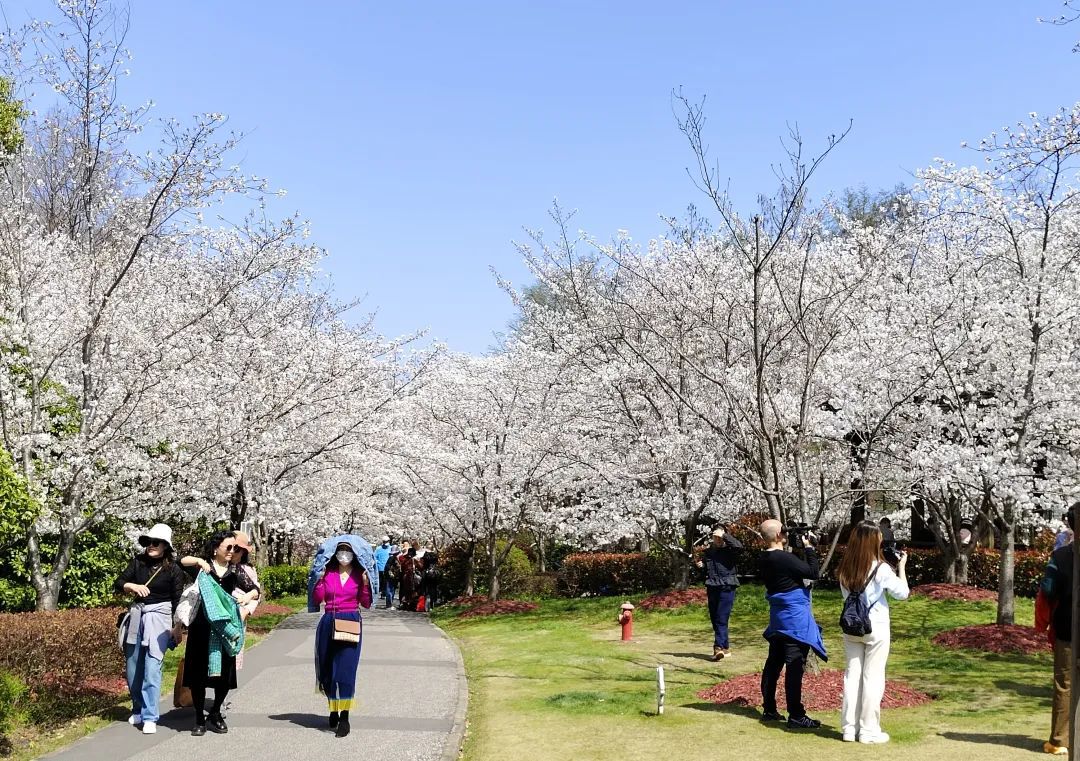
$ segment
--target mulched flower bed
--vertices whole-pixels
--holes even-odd
[[[996,601],[997,593],[993,591],[962,584],[944,583],[936,583],[934,584],[926,584],[915,587],[912,591],[916,594],[922,595],[935,600],[956,600],[973,602],[978,601]]]
[[[461,611],[458,615],[459,618],[464,618],[532,612],[538,608],[537,603],[510,600],[486,601],[485,597],[485,601]]]
[[[266,615],[275,615],[290,614],[294,611],[289,607],[284,605],[272,603],[265,603],[258,606],[255,612],[255,617]]]
[[[808,711],[826,711],[839,710],[842,704],[843,686],[843,671],[835,669],[826,669],[817,674],[806,672],[804,676],[802,698],[804,705]],[[745,707],[758,707],[762,705],[760,673],[750,673],[735,677],[698,693],[698,697],[715,704],[728,704]],[[921,705],[932,701],[931,697],[914,689],[905,683],[887,679],[885,693],[882,703],[882,708],[897,708]],[[778,710],[785,711],[786,707],[782,674],[777,692]]]
[[[938,633],[932,638],[932,643],[951,649],[965,649],[1004,654],[1032,654],[1047,651],[1050,647],[1046,635],[1032,627],[1016,625],[1006,625],[987,624],[962,627]]]
[[[647,597],[637,606],[640,610],[663,609],[674,609],[693,604],[707,604],[707,593],[705,589],[699,587],[681,591],[672,590]]]
[[[470,596],[459,596],[449,601],[446,605],[453,606],[468,606],[470,607],[478,605],[488,601],[487,597],[483,595],[472,595]]]

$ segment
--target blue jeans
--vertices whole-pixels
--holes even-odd
[[[385,586],[383,590],[386,607],[390,607],[393,603],[396,589],[396,583],[387,578]]]
[[[126,678],[132,703],[132,714],[141,716],[143,722],[157,722],[159,718],[160,691],[162,678],[163,661],[155,658],[150,654],[149,648],[140,644],[125,644],[126,670]]]
[[[710,618],[714,632],[714,647],[729,649],[729,642],[728,623],[735,599],[737,588],[733,587],[707,586],[708,607]]]

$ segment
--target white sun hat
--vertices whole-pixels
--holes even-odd
[[[157,539],[166,542],[171,549],[173,531],[168,525],[161,523],[157,523],[147,532],[139,536],[138,543],[145,548],[150,542],[150,540]]]

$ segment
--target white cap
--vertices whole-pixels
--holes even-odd
[[[157,523],[147,532],[139,536],[138,541],[141,546],[147,546],[150,540],[154,539],[163,540],[172,548],[172,530],[168,525],[161,523]]]

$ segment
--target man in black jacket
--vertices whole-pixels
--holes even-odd
[[[1052,728],[1050,740],[1044,744],[1044,751],[1051,754],[1067,756],[1069,752],[1071,677],[1072,623],[1073,600],[1074,546],[1070,543],[1052,551],[1040,589],[1054,607],[1051,623],[1054,634],[1054,685],[1052,709]],[[1080,514],[1080,502],[1073,504],[1065,516],[1066,521],[1075,534],[1077,518]]]
[[[724,526],[719,526],[712,533],[712,544],[704,551],[704,561],[698,561],[697,566],[705,569],[705,581],[708,598],[708,610],[714,633],[713,661],[719,661],[731,655],[729,639],[728,624],[739,584],[736,564],[743,547],[740,541],[725,530]]]
[[[798,545],[805,559],[785,550],[787,535],[779,520],[769,519],[761,525],[760,532],[768,547],[761,555],[759,573],[766,587],[766,596],[770,606],[770,623],[764,634],[769,643],[769,653],[762,672],[763,720],[770,721],[783,721],[777,709],[776,690],[781,670],[785,671],[785,688],[788,711],[787,727],[795,729],[814,729],[820,727],[820,722],[807,716],[801,700],[803,671],[811,648],[825,662],[827,656],[819,627],[813,617],[809,588],[806,583],[819,578],[819,561],[813,546],[804,533],[797,534]]]

